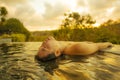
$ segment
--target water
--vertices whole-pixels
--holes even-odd
[[[25,42],[23,43],[12,43],[0,44],[0,80],[120,80],[120,55],[116,54],[109,53],[105,52],[107,53],[100,52],[102,53],[96,53],[96,54],[84,57],[80,56],[66,56],[64,55],[59,58],[58,59],[46,62],[42,62],[37,60],[35,57],[36,53],[37,53],[38,49],[41,44],[40,42]],[[120,50],[120,46],[119,45],[112,48],[113,52],[115,50]]]

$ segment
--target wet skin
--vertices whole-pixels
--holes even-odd
[[[59,47],[59,45],[57,41],[52,37],[48,37],[42,44],[39,49],[37,56],[41,59],[46,58],[46,59],[52,57],[52,58],[55,57],[53,58],[60,56],[61,52],[60,54]],[[53,56],[53,54],[54,54],[54,55]]]
[[[109,47],[112,46],[112,43],[107,42],[103,43],[99,43],[87,42],[68,42],[64,41],[62,42],[58,42],[57,39],[56,41],[54,37],[51,36],[47,38],[42,44],[39,49],[37,56],[41,59],[49,59],[53,58],[54,55],[54,58],[57,57],[58,57],[62,54],[71,55],[82,55],[86,56],[84,55],[89,55],[94,53],[98,51]],[[51,54],[55,54],[53,55]]]

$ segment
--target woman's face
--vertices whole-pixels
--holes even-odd
[[[49,54],[54,54],[57,56],[55,57],[59,56],[55,54],[57,52],[55,51],[59,50],[59,45],[57,41],[52,37],[48,37],[42,44],[39,49],[38,53],[38,57],[41,58],[47,57]]]

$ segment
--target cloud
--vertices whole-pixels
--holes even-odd
[[[53,0],[44,0],[46,1],[38,0],[33,0],[35,1],[27,0],[10,0],[12,1],[5,0],[1,0],[0,2],[6,6],[8,7],[8,12],[10,17],[14,17],[20,19],[29,29],[29,26],[33,26],[34,28],[39,26],[41,27],[56,26],[60,26],[58,25],[62,22],[61,21],[60,17],[64,15],[65,11],[66,13],[69,8],[65,3],[64,5],[64,2],[60,0],[53,2],[51,1]],[[41,12],[42,11],[44,12]]]
[[[106,0],[99,0],[101,1],[94,0],[90,0],[92,1],[88,1],[89,5],[90,8],[96,10],[100,9],[98,10],[103,9],[105,9],[112,6],[115,1],[116,3],[116,0],[108,0],[110,1]]]
[[[94,18],[100,23],[108,19],[112,19],[119,18],[120,14],[120,0],[87,0],[53,0],[55,1],[51,0],[0,0],[0,5],[6,7],[8,11],[8,17],[12,17],[20,19],[28,29],[32,28],[33,26],[34,30],[39,28],[40,29],[44,28],[44,29],[48,28],[52,28],[53,30],[53,26],[55,28],[59,26],[60,23],[61,25],[62,19],[62,18],[66,12],[71,11],[76,11],[80,12],[84,15],[85,14],[89,14]]]
[[[4,3],[9,6],[15,5],[23,3],[28,3],[26,2],[30,0],[0,0],[1,3]]]
[[[69,9],[69,7],[64,4],[60,2],[58,2],[53,5],[49,3],[46,2],[45,4],[44,2],[45,12],[43,15],[44,18],[49,19],[54,19],[60,17],[58,16],[63,16],[65,12],[67,12]]]
[[[15,17],[21,20],[22,21],[26,22],[27,21],[32,19],[32,18],[36,13],[35,9],[33,7],[32,8],[30,4],[22,4],[24,5],[20,5],[16,7],[14,12],[13,17]]]
[[[113,7],[114,5],[115,7],[115,3],[119,0],[108,0],[110,1],[106,0],[98,0],[100,1],[94,0],[86,0],[88,1],[84,0],[77,0],[78,3],[77,4],[78,6],[87,7],[89,10],[88,14],[89,13],[93,13],[91,14],[98,13],[96,14],[100,13],[100,14],[105,11],[109,8]]]
[[[86,6],[86,4],[87,4],[85,0],[77,0],[77,5],[80,6]]]
[[[111,17],[113,16],[115,18],[120,18],[120,0],[117,0],[114,4],[114,10]]]
[[[94,18],[98,21],[96,22],[102,23],[102,22],[107,20],[110,19],[114,19],[119,17],[120,12],[120,8],[118,7],[120,7],[119,3],[120,5],[120,0],[98,0],[100,1],[96,0],[77,0],[77,6],[80,7],[82,6],[83,7],[88,9],[88,12],[85,12],[93,16],[93,18]]]
[[[57,27],[61,24],[61,20],[60,16],[61,18],[64,14],[64,13],[68,11],[69,7],[64,4],[60,2],[57,2],[53,4],[48,2],[49,1],[44,1],[43,6],[45,10],[44,9],[44,13],[40,14],[41,13],[34,15],[34,16],[30,22],[30,19],[28,23],[30,23],[32,25],[38,27],[36,26],[47,27],[45,26],[49,27],[48,26],[50,27],[48,28]],[[41,16],[38,16],[39,15]]]

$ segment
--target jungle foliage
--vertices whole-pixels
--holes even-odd
[[[80,14],[78,13],[73,13],[75,12],[68,14],[67,13],[67,18],[66,16],[62,23],[61,28],[61,29],[54,31],[53,32],[54,37],[58,39],[58,40],[62,40],[77,41],[86,41],[101,42],[108,42],[106,41],[118,44],[120,44],[120,19],[113,21],[115,20],[109,20],[105,22],[98,27],[93,27],[92,23],[93,25],[95,22],[95,20],[89,15],[80,16]],[[71,16],[72,15],[74,16]]]

